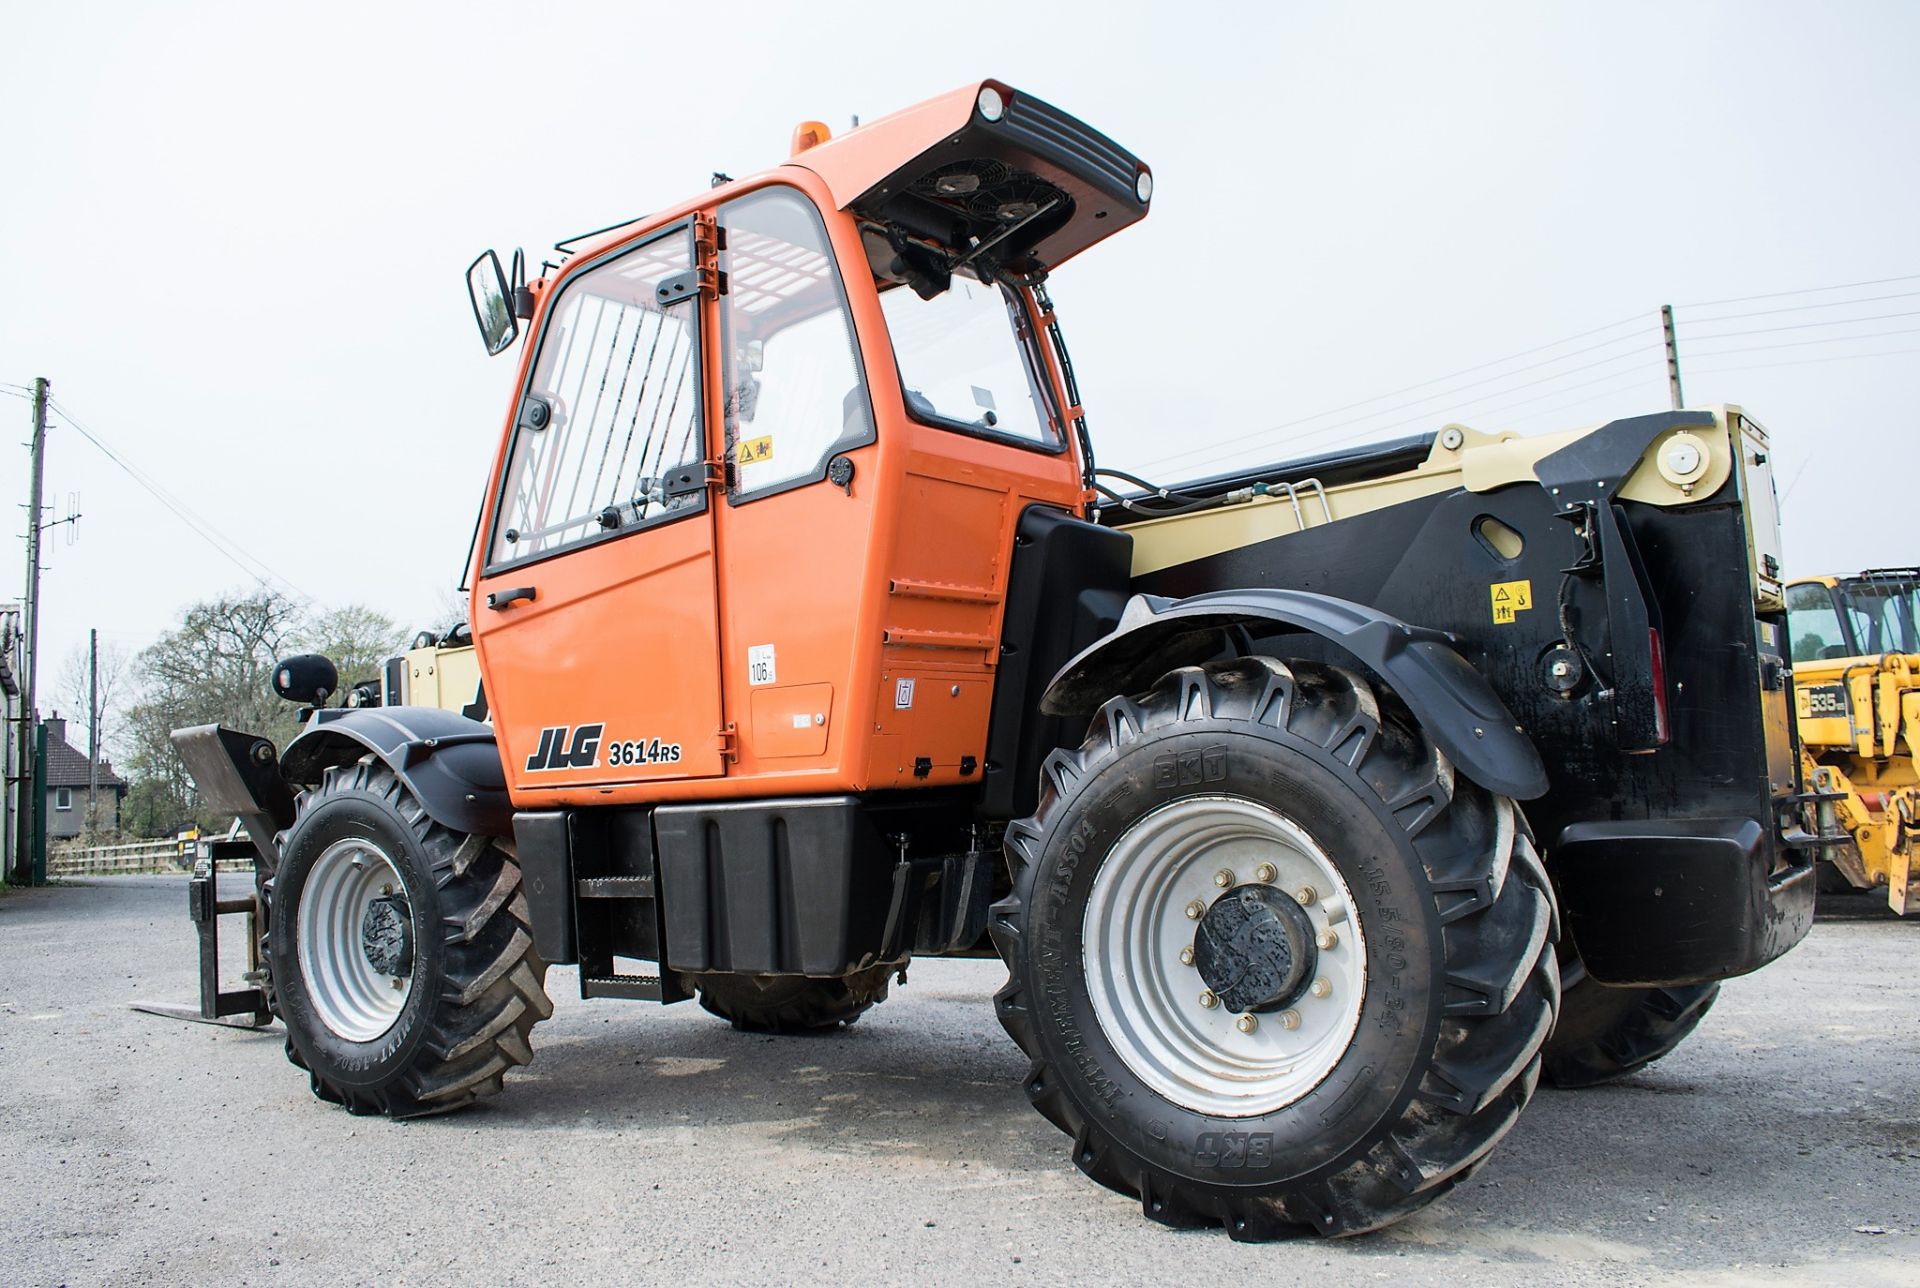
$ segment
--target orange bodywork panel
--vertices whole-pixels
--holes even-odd
[[[707,467],[715,477],[702,510],[495,571],[486,566],[498,518],[484,525],[472,576],[474,637],[514,803],[520,808],[817,794],[980,781],[1016,523],[1033,504],[1079,512],[1084,501],[1079,462],[1063,420],[1053,452],[925,424],[909,417],[881,305],[854,217],[840,210],[839,190],[884,161],[834,161],[815,172],[840,149],[883,122],[805,152],[803,160],[630,227],[584,249],[538,291],[543,319],[571,273],[617,246],[767,186],[796,188],[819,209],[844,286],[873,413],[872,440],[843,453],[853,472],[843,487],[827,477],[735,502],[718,479],[730,451],[750,446],[726,442],[719,299],[709,293],[678,308],[698,309],[705,357],[698,374]],[[491,515],[515,434],[518,407],[509,415],[488,493]],[[1051,355],[1041,355],[1055,408],[1068,404]],[[532,586],[536,597],[493,610],[488,596]],[[523,362],[523,385],[542,335],[537,317]],[[599,725],[595,754],[586,756],[580,730]],[[916,110],[939,120],[945,98]]]

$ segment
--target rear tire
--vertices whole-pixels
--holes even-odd
[[[1564,1090],[1597,1086],[1630,1075],[1670,1053],[1693,1032],[1717,999],[1719,983],[1658,988],[1608,987],[1590,978],[1577,958],[1562,964],[1565,986],[1558,1024],[1545,1046],[1542,1075],[1547,1084]]]
[[[1423,1207],[1465,1179],[1513,1124],[1532,1094],[1559,998],[1554,897],[1517,807],[1456,775],[1398,698],[1336,667],[1249,657],[1227,664],[1174,671],[1141,698],[1113,698],[1095,718],[1082,748],[1049,757],[1037,815],[1008,828],[1013,893],[994,907],[990,929],[1010,975],[995,1001],[1003,1025],[1033,1060],[1024,1088],[1037,1109],[1071,1138],[1073,1162],[1100,1184],[1140,1198],[1146,1217],[1175,1226],[1223,1224],[1235,1239],[1268,1239],[1304,1229],[1341,1236],[1377,1229]],[[1304,928],[1298,1000],[1249,1003],[1253,1027],[1196,997],[1228,986],[1174,952],[1197,921],[1208,934],[1214,910],[1193,919],[1191,907],[1243,896],[1251,870],[1261,898]],[[1286,864],[1321,863],[1315,895],[1288,908]],[[1357,1017],[1348,1033],[1314,1008],[1343,1006]],[[1359,973],[1341,965],[1342,947],[1364,955]],[[1320,1044],[1302,1052],[1285,1037],[1293,1031]],[[1139,932],[1143,946],[1125,960],[1128,935]]]
[[[788,1035],[820,1032],[852,1024],[869,1008],[887,998],[890,978],[898,968],[882,965],[844,977],[824,979],[801,976],[715,974],[696,976],[700,1006],[742,1031]]]
[[[328,769],[283,838],[280,866],[268,882],[267,950],[290,1061],[308,1072],[314,1095],[356,1113],[411,1117],[453,1110],[499,1090],[506,1070],[531,1060],[530,1030],[553,1010],[543,986],[546,965],[534,954],[517,862],[494,838],[458,834],[436,823],[388,767],[369,756],[356,764]]]

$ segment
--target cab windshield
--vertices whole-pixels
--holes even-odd
[[[1886,578],[1868,577],[1841,583],[1838,592],[1860,655],[1872,655],[1889,652],[1920,653],[1920,630],[1916,630],[1916,606],[1920,599],[1920,581],[1910,577]]]
[[[927,423],[1050,450],[1061,450],[1059,423],[1042,372],[1031,321],[1022,298],[1011,289],[955,274],[948,289],[928,301],[905,285],[885,290],[882,301],[908,409],[915,418]]]

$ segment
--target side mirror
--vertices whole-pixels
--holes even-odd
[[[334,663],[323,655],[307,654],[287,658],[276,663],[272,683],[275,693],[284,700],[319,707],[338,689],[338,673]]]
[[[518,335],[518,323],[510,301],[508,284],[496,252],[490,249],[476,259],[467,270],[467,283],[474,314],[489,355],[497,355],[508,347]]]

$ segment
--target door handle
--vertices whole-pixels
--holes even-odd
[[[536,588],[531,586],[523,586],[491,592],[487,598],[487,606],[495,611],[503,610],[520,601],[533,602],[536,598]]]

